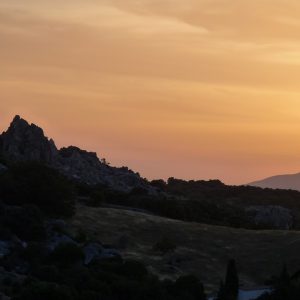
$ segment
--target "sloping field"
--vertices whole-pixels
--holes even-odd
[[[209,291],[216,289],[220,281],[224,276],[228,259],[233,258],[237,260],[241,283],[246,286],[261,285],[270,275],[277,274],[285,261],[291,272],[300,269],[300,232],[292,231],[254,231],[178,221],[133,211],[109,208],[92,208],[78,205],[76,217],[71,221],[73,230],[82,229],[88,233],[88,237],[112,245],[127,244],[121,252],[125,257],[143,260],[154,273],[166,278],[175,278],[182,274],[193,273],[199,276],[205,284]],[[178,246],[174,253],[161,256],[153,251],[153,245],[164,236],[168,236]]]

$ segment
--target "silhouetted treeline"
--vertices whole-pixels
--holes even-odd
[[[264,189],[256,187],[246,186],[228,186],[217,180],[205,181],[186,181],[170,178],[167,183],[162,180],[155,180],[150,183],[162,192],[155,195],[149,195],[147,191],[141,188],[137,188],[128,193],[117,192],[102,186],[92,188],[85,186],[78,186],[78,193],[89,197],[88,204],[93,206],[109,204],[119,205],[144,210],[151,213],[165,217],[187,221],[240,228],[255,229],[276,229],[269,224],[256,224],[250,214],[246,212],[245,208],[249,206],[278,205],[290,209],[295,215],[295,225],[298,226],[297,220],[297,214],[300,215],[300,192],[289,190],[282,190]]]
[[[210,200],[217,200],[232,201],[232,203],[253,204],[253,203],[279,205],[285,204],[290,207],[299,207],[300,199],[300,191],[289,190],[262,188],[244,185],[238,186],[225,185],[225,184],[218,180],[213,180],[205,181],[201,180],[197,181],[192,180],[188,181],[173,178],[169,178],[167,182],[163,182],[162,180],[155,180],[151,182],[152,185],[161,187],[166,192],[187,197],[191,199],[199,200],[203,199]]]

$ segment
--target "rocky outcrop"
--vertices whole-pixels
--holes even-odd
[[[48,163],[53,163],[58,155],[58,152],[53,140],[47,138],[44,134],[43,130],[34,124],[30,124],[19,116],[16,116],[13,120],[10,126],[6,132],[2,133],[0,140],[0,152],[6,159],[16,161],[36,161]]]
[[[73,239],[68,236],[67,235],[54,232],[49,239],[47,243],[47,249],[51,252],[52,252],[60,246],[66,244],[68,244],[77,245],[77,244]]]
[[[30,124],[19,116],[16,116],[10,125],[7,131],[0,135],[0,155],[6,159],[12,161],[36,161],[44,163],[52,167],[57,169],[66,176],[74,180],[90,185],[94,185],[101,184],[106,185],[116,190],[128,192],[135,188],[142,188],[151,193],[155,193],[155,188],[149,185],[139,174],[132,171],[125,167],[121,168],[112,167],[105,163],[105,161],[98,158],[96,153],[83,150],[77,147],[72,146],[58,150],[53,140],[47,138],[44,134],[43,130],[34,124]]]
[[[270,206],[251,206],[246,209],[246,211],[253,220],[256,225],[261,226],[266,226],[270,228],[274,228],[278,229],[287,230],[291,229],[293,226],[293,218],[292,214],[290,210],[280,206],[274,206],[268,205]]]
[[[120,252],[115,249],[111,248],[105,248],[101,245],[98,243],[89,243],[83,248],[84,256],[84,264],[87,265],[96,260],[100,260],[112,258],[117,258],[117,257],[121,258],[121,256]]]
[[[118,168],[112,167],[100,161],[96,153],[85,151],[73,146],[66,148],[62,148],[59,152],[59,158],[56,163],[56,167],[67,176],[90,185],[101,184],[107,185],[113,187],[118,190],[128,191],[134,188],[150,188],[140,176],[127,168]]]

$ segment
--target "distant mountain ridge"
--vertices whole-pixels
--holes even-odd
[[[269,177],[262,180],[256,181],[248,184],[248,185],[253,186],[264,188],[281,189],[290,189],[300,191],[300,173],[295,173],[297,174],[276,175],[276,176]]]
[[[48,139],[44,134],[43,129],[34,124],[30,124],[18,115],[13,120],[7,130],[0,135],[0,155],[5,159],[9,161],[18,162],[35,161],[44,163],[58,170],[65,175],[70,178],[89,185],[104,184],[116,190],[125,191],[130,191],[135,188],[142,188],[150,192],[154,190],[145,179],[141,178],[139,174],[132,171],[125,167],[119,168],[110,166],[98,158],[96,153],[83,150],[77,147],[71,146],[62,149],[58,149],[52,139]]]

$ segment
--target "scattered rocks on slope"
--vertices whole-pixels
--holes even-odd
[[[86,245],[83,249],[84,255],[84,263],[85,265],[89,265],[92,261],[105,259],[117,257],[121,257],[121,254],[116,249],[108,248],[104,248],[101,244],[97,243],[93,243],[91,242]]]
[[[287,230],[292,228],[293,224],[293,217],[291,212],[289,209],[279,206],[273,206],[269,205],[271,206],[251,206],[246,209],[246,211],[250,216],[253,220],[256,225],[266,225],[271,227],[269,228],[273,228]]]
[[[62,148],[59,152],[59,159],[57,162],[56,167],[67,176],[90,185],[103,184],[114,188],[114,189],[127,192],[134,188],[141,187],[146,189],[150,189],[145,181],[137,174],[127,168],[115,168],[101,162],[97,156],[97,154],[93,152],[88,152],[73,146],[66,148]]]

